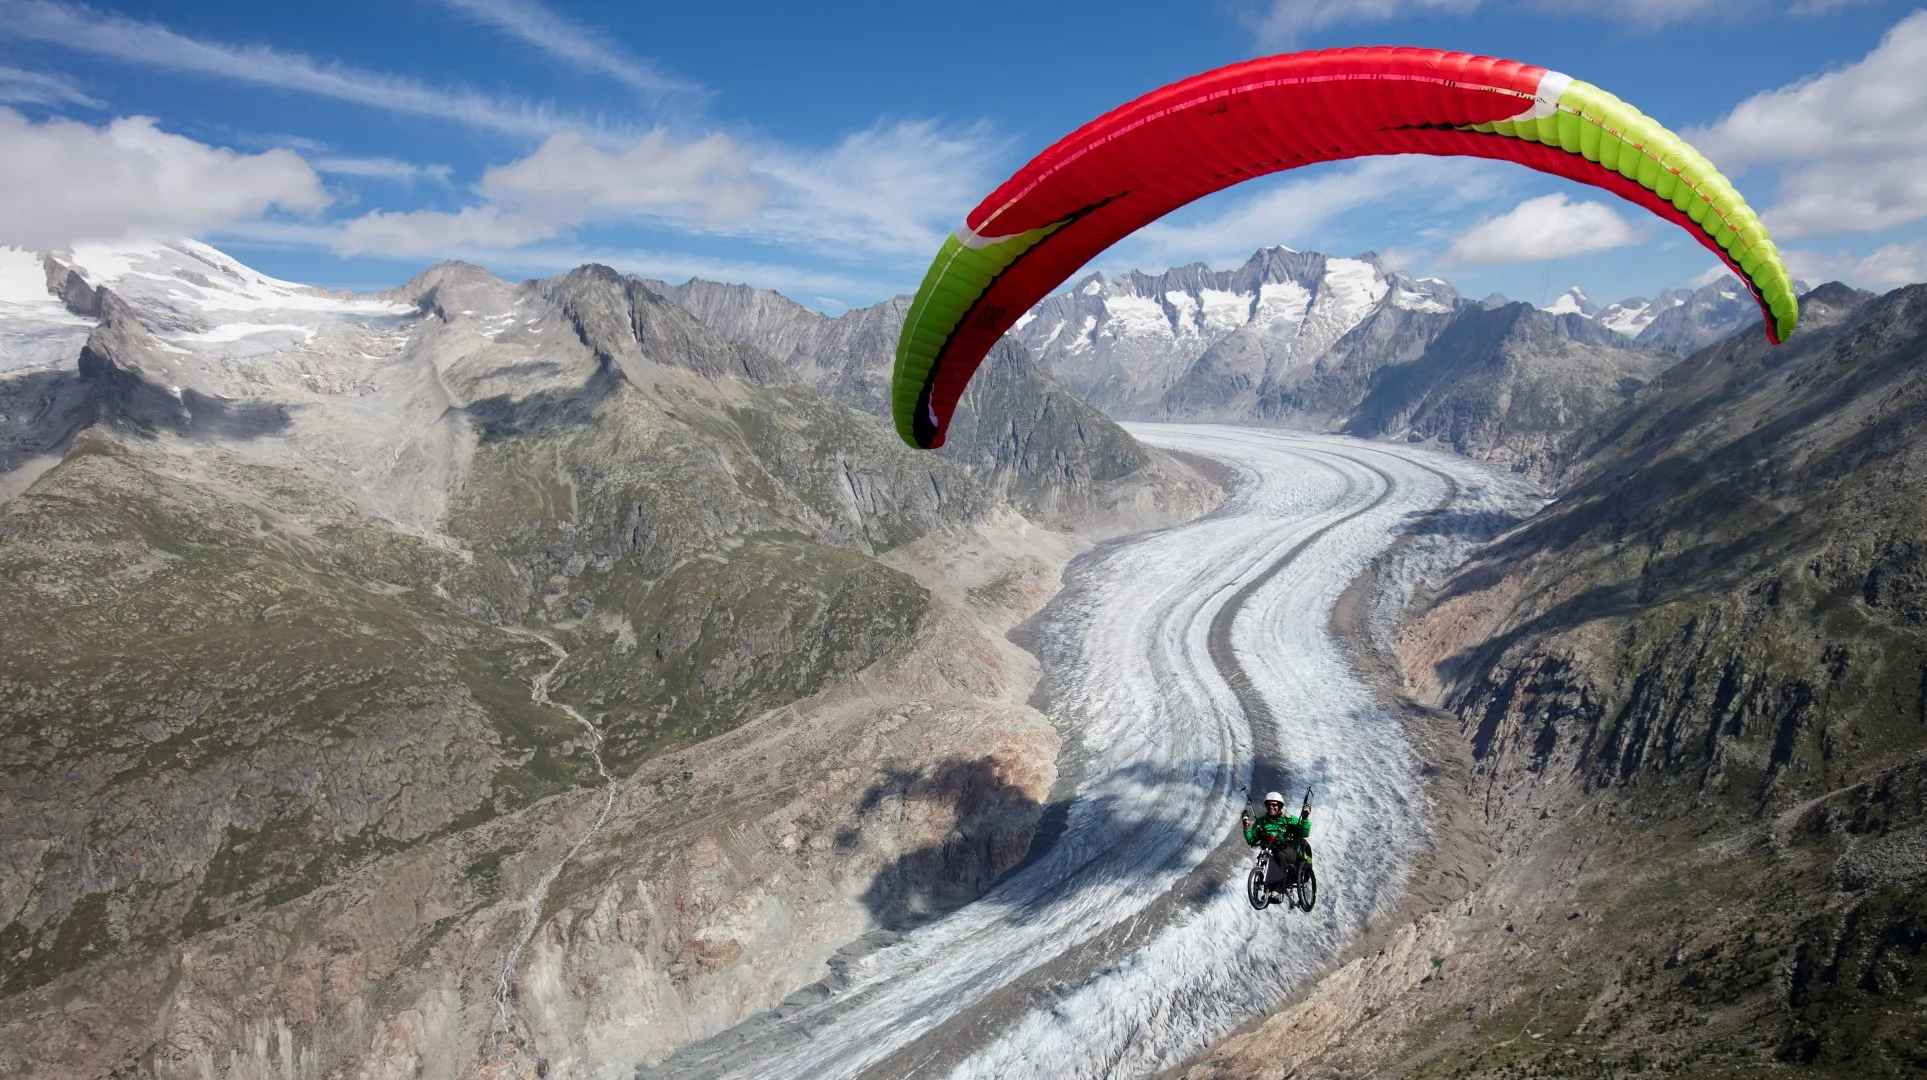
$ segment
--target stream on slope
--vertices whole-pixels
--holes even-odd
[[[552,678],[570,655],[557,641],[543,635],[523,632],[541,641],[556,655],[555,663],[532,680],[531,699],[535,705],[559,709],[577,722],[588,735],[587,744],[597,773],[603,781],[604,798],[592,823],[539,878],[523,901],[524,921],[513,944],[505,953],[493,995],[494,1011],[477,1065],[478,1074],[498,1064],[516,1017],[514,1002],[516,972],[521,956],[540,924],[542,909],[551,886],[570,861],[605,824],[613,808],[617,789],[614,777],[607,772],[600,752],[604,733],[574,707],[550,699],[548,688]],[[518,1043],[508,1056],[513,1058],[522,1052]]]
[[[1518,505],[1522,485],[1471,461],[1424,450],[1322,436],[1208,426],[1128,425],[1143,442],[1220,459],[1240,478],[1222,507],[1194,522],[1115,540],[1071,563],[1062,593],[1032,622],[1054,720],[1066,738],[1065,774],[1076,777],[1053,837],[980,900],[846,963],[834,979],[637,1075],[642,1077],[1118,1077],[1150,1075],[1199,1051],[1321,969],[1346,941],[1396,902],[1412,857],[1426,844],[1415,763],[1396,712],[1368,691],[1330,631],[1331,613],[1345,589],[1411,529],[1429,531],[1429,542],[1407,545],[1375,603],[1389,618],[1418,579],[1436,576],[1463,557],[1474,540],[1438,523],[1495,516]],[[1256,764],[1256,781],[1294,793],[1316,786],[1313,839],[1320,865],[1321,896],[1314,912],[1252,911],[1242,898],[1243,844],[1231,838]]]

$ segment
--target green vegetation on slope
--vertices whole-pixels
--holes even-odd
[[[1920,790],[1927,735],[1927,529],[1917,507],[1927,492],[1927,287],[1909,287],[1872,302],[1834,285],[1810,295],[1802,335],[1777,351],[1744,336],[1707,349],[1667,373],[1588,451],[1564,497],[1461,574],[1440,600],[1447,609],[1503,585],[1507,615],[1439,668],[1477,759],[1474,790],[1513,845],[1554,844],[1586,913],[1549,954],[1519,958],[1516,1002],[1416,1070],[1415,1075],[1587,1075],[1749,1075],[1792,1063],[1843,1076],[1911,1075],[1927,1066],[1927,967],[1927,820]],[[1541,1039],[1511,1038],[1529,1025],[1571,1035],[1554,1054]]]

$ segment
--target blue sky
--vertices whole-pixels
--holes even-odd
[[[913,289],[937,243],[985,193],[1036,152],[1089,118],[1164,82],[1266,52],[1347,44],[1415,44],[1503,55],[1563,71],[1609,88],[1701,145],[1762,211],[1798,275],[1889,288],[1927,273],[1927,12],[1864,0],[1399,0],[1166,3],[738,4],[589,3],[584,0],[336,0],[327,4],[187,2],[84,6],[51,0],[0,0],[0,242],[41,248],[126,234],[199,235],[275,276],[361,290],[396,284],[443,257],[469,258],[510,277],[554,273],[590,259],[676,281],[694,274],[771,287],[831,312]],[[1100,257],[1102,271],[1203,261],[1223,268],[1267,243],[1346,254],[1375,249],[1414,273],[1444,276],[1475,297],[1493,291],[1542,302],[1575,283],[1603,301],[1706,278],[1714,260],[1685,235],[1604,194],[1500,163],[1397,158],[1317,167],[1249,183],[1195,204]]]

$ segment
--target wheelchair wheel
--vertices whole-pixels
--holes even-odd
[[[1271,903],[1267,886],[1267,858],[1261,853],[1255,861],[1248,877],[1247,888],[1247,899],[1254,910],[1263,910]]]
[[[1302,877],[1295,890],[1296,907],[1306,912],[1312,911],[1317,895],[1317,882],[1314,868],[1308,862],[1303,869]]]

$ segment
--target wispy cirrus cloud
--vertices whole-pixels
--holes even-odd
[[[139,66],[306,93],[398,113],[446,120],[514,135],[540,137],[585,124],[556,114],[549,106],[495,97],[466,89],[438,89],[405,77],[318,61],[303,54],[257,45],[235,45],[187,37],[156,23],[138,21],[55,0],[0,0],[0,38],[36,41]]]
[[[1440,14],[1470,14],[1480,6],[1482,0],[1357,0],[1350,2],[1335,0],[1272,0],[1268,4],[1245,13],[1243,21],[1254,34],[1261,49],[1272,50],[1289,48],[1297,44],[1302,36],[1334,25],[1388,21],[1413,15]]]
[[[533,153],[510,164],[488,168],[477,187],[483,201],[454,211],[374,212],[348,222],[332,245],[343,255],[443,256],[452,249],[471,245],[503,250],[551,240],[584,224],[642,220],[689,225],[736,222],[752,216],[763,202],[764,190],[749,175],[749,154],[723,134],[680,144],[659,129],[618,150],[603,149],[574,132],[553,136]]]
[[[1482,8],[1510,8],[1524,15],[1553,13],[1594,17],[1628,28],[1651,31],[1694,20],[1716,18],[1729,13],[1736,17],[1757,17],[1757,10],[1749,5],[1737,7],[1727,0],[1477,0],[1272,0],[1247,10],[1243,18],[1261,49],[1274,50],[1295,47],[1305,35],[1337,25],[1387,22],[1402,19],[1443,15],[1470,15]],[[1851,6],[1880,0],[1795,0],[1786,11],[1795,16],[1827,15]]]
[[[1828,15],[1855,6],[1867,6],[1882,2],[1882,0],[1797,0],[1789,9],[1789,14],[1799,17],[1807,17]]]
[[[615,80],[648,95],[698,93],[703,88],[693,83],[663,74],[653,63],[637,57],[605,36],[577,24],[534,0],[435,0],[478,23],[495,28],[557,58]]]
[[[363,179],[385,180],[405,184],[412,184],[419,181],[431,181],[446,185],[451,181],[452,169],[449,165],[422,165],[386,157],[363,157],[324,156],[311,159],[312,166],[321,173]]]
[[[479,202],[458,209],[371,213],[347,223],[332,246],[343,255],[440,256],[469,244],[502,251],[555,240],[588,225],[641,224],[696,236],[729,237],[847,260],[885,259],[910,264],[927,258],[988,185],[987,166],[1000,142],[986,127],[949,131],[929,122],[903,122],[852,133],[825,150],[747,143],[719,134],[682,142],[658,129],[626,145],[600,147],[575,134],[557,135],[529,156],[487,170],[477,188]]]
[[[846,257],[885,256],[926,261],[971,208],[992,189],[991,163],[1000,160],[1006,141],[986,124],[951,129],[928,120],[880,124],[844,136],[833,146],[818,151],[780,145],[757,146],[751,171],[770,186],[771,195],[765,211],[736,230],[737,235],[774,242],[796,243]]]
[[[1275,182],[1208,217],[1192,220],[1153,222],[1129,238],[1104,259],[1109,266],[1163,267],[1199,262],[1219,267],[1244,261],[1256,246],[1269,244],[1314,245],[1330,243],[1320,235],[1338,218],[1373,205],[1404,207],[1420,205],[1444,211],[1491,198],[1504,184],[1505,167],[1471,159],[1433,158],[1413,155],[1370,158]]]
[[[54,107],[75,106],[94,108],[102,107],[103,103],[88,95],[72,82],[57,76],[0,65],[0,102]]]
[[[770,249],[769,261],[702,263],[719,274],[732,266],[777,266],[791,260],[866,267],[819,274],[787,273],[788,284],[818,292],[878,286],[880,276],[901,287],[994,180],[986,171],[1006,147],[989,126],[949,126],[927,121],[880,123],[816,147],[764,137],[664,128],[638,133],[588,123],[536,104],[330,62],[276,46],[194,38],[163,25],[60,0],[0,0],[0,40],[28,40],[153,70],[307,94],[540,139],[537,150],[491,167],[452,205],[382,207],[350,217],[290,221],[285,214],[175,215],[184,232],[206,231],[351,256],[444,258],[485,251],[499,256],[541,251],[580,253],[608,227],[637,227],[682,238],[696,246],[721,238]],[[648,94],[699,92],[531,0],[436,0],[470,17]],[[408,184],[432,181],[453,189],[451,169],[375,154],[360,156],[291,134],[265,140],[308,174]],[[679,265],[659,258],[654,263],[665,274]],[[291,210],[299,199],[265,204]]]

